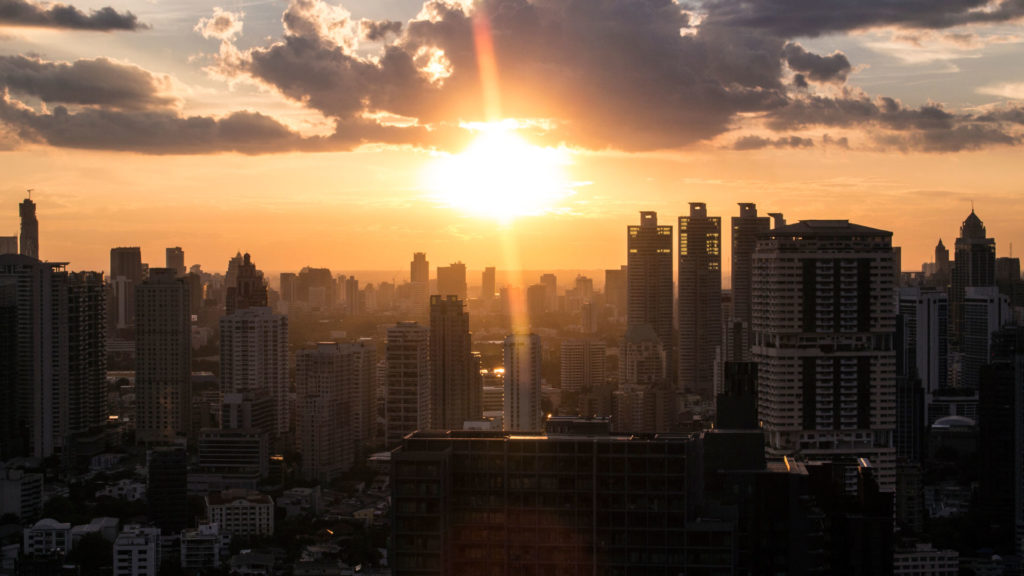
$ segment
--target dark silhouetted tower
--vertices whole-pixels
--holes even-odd
[[[955,242],[955,260],[952,272],[952,279],[950,295],[950,323],[952,340],[959,346],[964,318],[964,304],[965,292],[968,287],[986,287],[995,286],[995,239],[986,237],[985,226],[973,210],[962,224],[960,236]]]
[[[262,272],[257,269],[247,252],[237,263],[235,257],[229,265],[229,272],[227,280],[226,314],[230,315],[236,311],[252,307],[267,307],[267,287]]]
[[[627,326],[649,325],[660,340],[668,363],[666,374],[673,375],[674,358],[673,315],[673,295],[672,226],[658,226],[656,211],[641,212],[641,224],[628,226],[627,248]]]
[[[178,276],[183,276],[186,272],[183,249],[179,247],[170,247],[165,249],[165,268],[174,269]]]
[[[27,198],[19,205],[19,212],[21,220],[20,254],[34,258],[39,259],[39,244],[38,221],[36,215],[36,205],[31,199]]]
[[[454,295],[464,300],[467,295],[466,266],[460,262],[455,262],[446,267],[437,267],[437,293],[443,296]]]
[[[721,218],[708,216],[705,203],[690,203],[690,215],[679,217],[679,268],[678,272],[679,308],[678,385],[681,390],[690,393],[697,393],[709,401],[714,398],[714,362],[716,349],[721,343],[721,298]]]
[[[746,342],[750,343],[751,303],[752,260],[758,237],[770,231],[772,220],[768,217],[759,217],[755,203],[740,203],[740,217],[732,217],[732,247],[731,266],[732,312],[734,320],[741,322]],[[745,358],[749,356],[749,350],[743,350],[740,354]]]
[[[481,300],[489,302],[494,299],[496,291],[496,271],[495,267],[488,267],[483,270],[482,276],[481,291],[480,296]]]
[[[435,295],[431,297],[430,316],[430,352],[431,411],[430,428],[444,430],[460,430],[467,420],[480,418],[479,393],[471,389],[473,381],[472,372],[471,335],[469,331],[469,317],[463,308],[463,302],[456,297]]]

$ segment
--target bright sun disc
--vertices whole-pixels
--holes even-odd
[[[531,145],[515,133],[517,125],[513,122],[473,124],[469,128],[479,132],[473,143],[460,153],[438,156],[427,169],[426,181],[432,197],[441,202],[468,213],[506,222],[520,216],[541,214],[555,209],[560,201],[572,194],[572,190],[564,172],[564,166],[569,163],[567,151]]]

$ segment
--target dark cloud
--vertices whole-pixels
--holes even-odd
[[[120,13],[108,6],[86,14],[74,6],[56,3],[56,4],[43,5],[23,0],[0,0],[0,24],[15,26],[27,26],[99,31],[127,30],[132,31],[149,28],[146,24],[139,22],[136,16],[130,12]]]
[[[360,21],[360,30],[363,38],[372,41],[384,40],[389,35],[398,35],[402,29],[402,23],[398,21],[387,20],[379,21],[364,19]]]
[[[836,52],[829,56],[822,56],[806,51],[801,45],[794,43],[787,43],[783,50],[783,56],[791,69],[796,72],[801,73],[801,76],[817,82],[845,82],[851,67],[850,62],[842,52]]]
[[[813,140],[796,136],[781,137],[776,139],[772,139],[754,135],[749,135],[740,138],[733,144],[732,148],[739,151],[754,150],[771,147],[776,148],[808,148],[814,145]]]
[[[54,103],[101,106],[119,109],[147,109],[168,107],[176,103],[176,99],[169,95],[170,79],[152,74],[138,67],[118,63],[102,58],[91,60],[79,60],[73,63],[50,62],[23,56],[0,56],[0,86],[4,86],[12,92],[33,97],[48,103]]]
[[[907,28],[943,29],[966,24],[1007,22],[1024,17],[1024,2],[1018,0],[858,0],[854,2],[830,0],[710,0],[700,6],[707,11],[709,22],[732,28],[745,28],[786,38],[813,37],[828,33],[886,26],[897,26]]]

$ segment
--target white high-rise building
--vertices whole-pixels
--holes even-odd
[[[541,357],[542,353],[540,337],[536,334],[511,334],[504,339],[504,412],[503,423],[505,431],[528,432],[542,431],[543,426],[541,407]]]
[[[386,442],[389,447],[400,443],[404,436],[419,429],[426,429],[430,422],[431,388],[429,354],[429,329],[415,322],[400,322],[387,329],[386,358]]]
[[[753,259],[752,305],[753,357],[759,364],[758,407],[770,455],[796,455],[812,461],[867,458],[876,470],[881,490],[893,491],[895,480],[896,360],[894,346],[897,293],[897,272],[891,232],[856,225],[844,220],[805,221],[776,228],[759,240]]]
[[[269,307],[253,307],[240,309],[220,320],[221,338],[221,389],[223,393],[252,393],[258,396],[268,396],[274,399],[275,429],[266,431],[270,434],[279,436],[287,433],[289,428],[288,389],[288,317],[273,313]]]
[[[1005,295],[1001,294],[996,286],[965,288],[963,307],[963,322],[961,328],[962,373],[960,383],[963,388],[979,388],[979,374],[981,367],[991,361],[991,352],[992,334],[1013,321],[1009,298]]]

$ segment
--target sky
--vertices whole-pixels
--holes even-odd
[[[709,214],[723,217],[725,269],[730,256],[728,226],[739,202],[756,202],[761,213],[782,212],[789,220],[835,218],[893,231],[907,271],[930,260],[939,237],[950,248],[972,205],[996,240],[999,257],[1023,248],[1024,0],[480,0],[288,0],[205,2],[189,0],[79,0],[69,4],[0,0],[0,203],[0,235],[18,233],[17,205],[30,189],[39,207],[41,258],[71,263],[72,269],[107,269],[112,246],[141,246],[145,262],[161,267],[165,246],[184,247],[187,263],[222,271],[235,251],[250,252],[260,268],[271,272],[323,265],[336,270],[406,270],[413,251],[426,251],[433,266],[461,260],[471,269],[601,269],[625,263],[625,226],[638,222],[640,210],[657,210],[662,223],[675,223],[692,202],[707,202]]]

